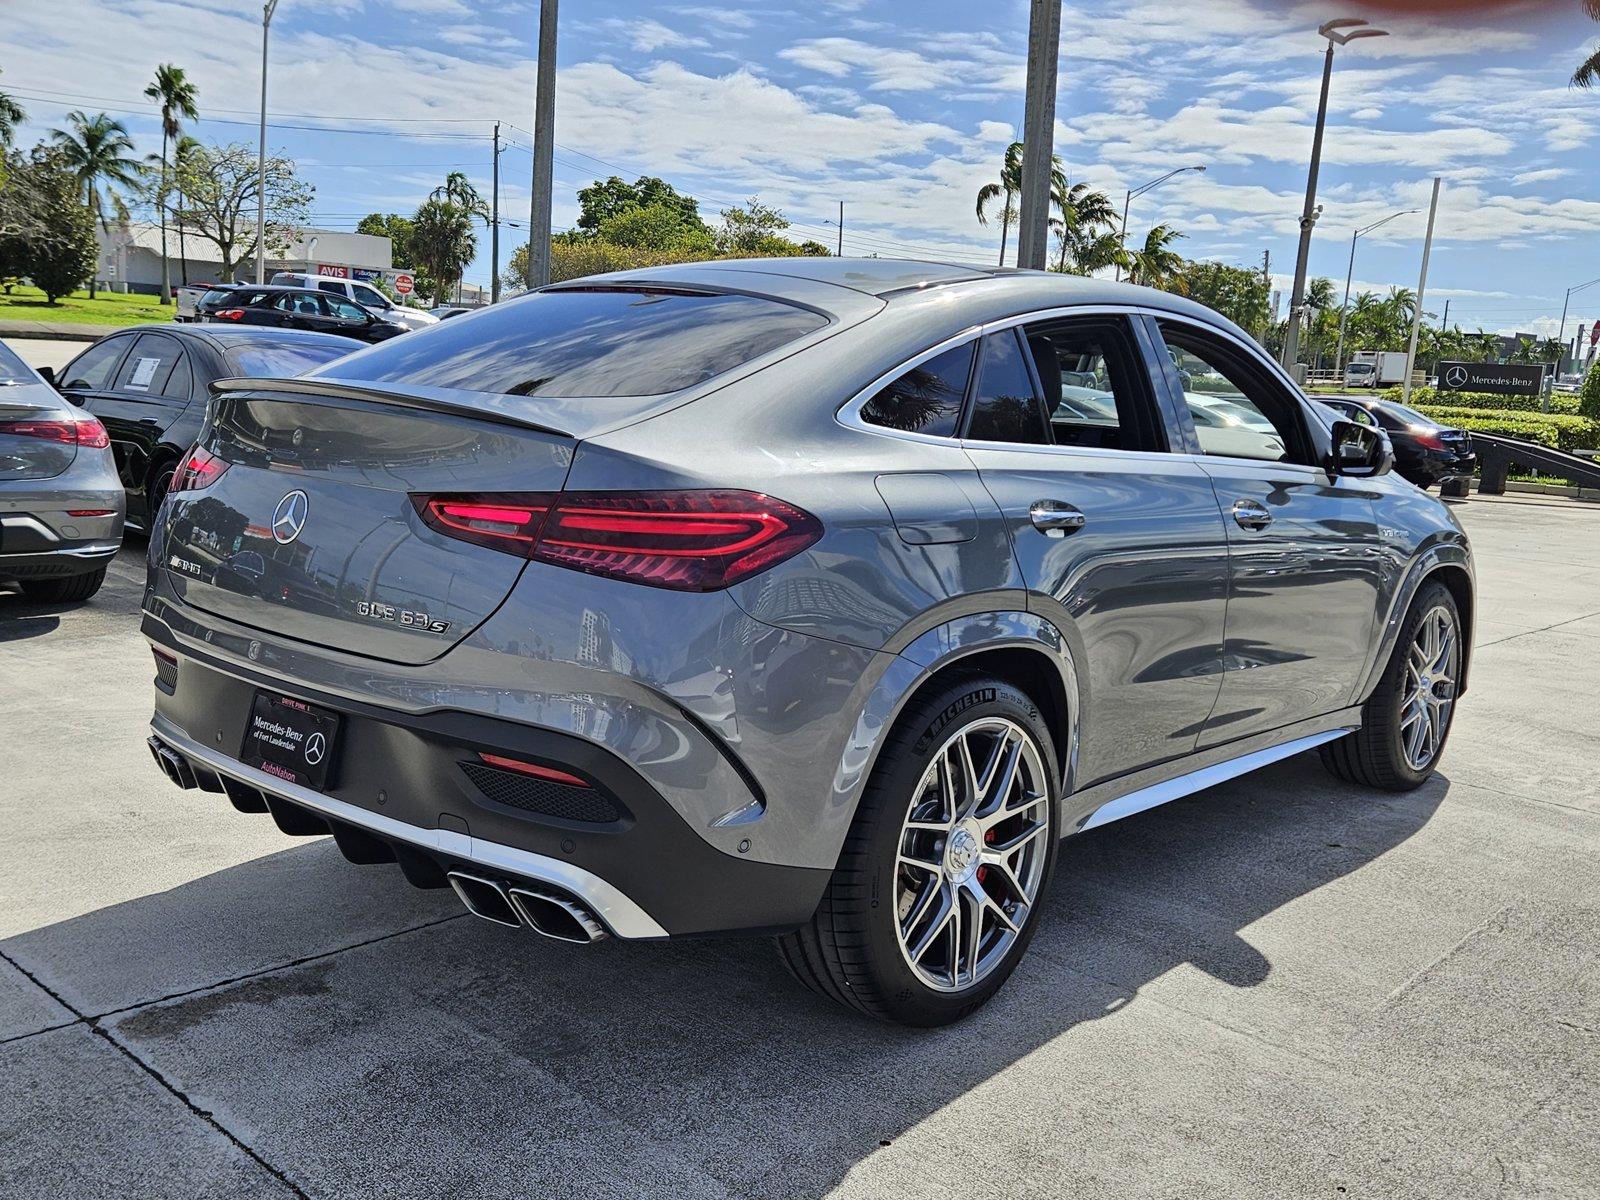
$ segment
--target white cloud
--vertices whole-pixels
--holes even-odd
[[[1518,173],[1512,177],[1511,182],[1515,185],[1521,186],[1533,183],[1549,181],[1566,177],[1572,173],[1568,168],[1545,168]]]

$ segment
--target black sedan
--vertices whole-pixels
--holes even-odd
[[[202,427],[211,384],[220,377],[290,377],[361,348],[349,338],[292,330],[246,326],[174,324],[137,326],[111,334],[89,347],[58,373],[41,372],[71,403],[92,413],[109,431],[117,471],[127,494],[128,523],[147,529],[171,484],[174,471]]]
[[[208,293],[199,311],[202,324],[238,324],[303,330],[339,335],[370,343],[381,342],[408,331],[408,327],[380,316],[352,301],[339,296],[312,289],[265,285],[246,285],[222,294],[220,299],[213,301]]]
[[[1478,465],[1470,434],[1465,431],[1445,426],[1415,410],[1390,400],[1319,397],[1321,402],[1346,417],[1364,424],[1376,425],[1387,432],[1395,453],[1395,471],[1404,478],[1424,489],[1450,479],[1472,475]]]

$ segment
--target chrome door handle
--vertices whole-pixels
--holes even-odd
[[[1032,525],[1049,537],[1061,538],[1084,527],[1087,519],[1084,513],[1068,503],[1047,499],[1034,501],[1030,509],[1029,515]]]
[[[1240,498],[1232,507],[1232,517],[1240,527],[1249,530],[1263,530],[1272,524],[1274,518],[1268,510],[1256,501]]]

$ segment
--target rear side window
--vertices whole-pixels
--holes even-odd
[[[174,339],[157,334],[145,334],[140,337],[119,371],[114,387],[116,391],[152,394],[165,394],[170,378],[183,360],[183,349]],[[187,367],[183,374],[187,378]]]
[[[1013,328],[985,338],[972,414],[967,433],[969,439],[979,441],[1034,444],[1051,444],[1043,409]]]
[[[0,343],[0,382],[33,383],[38,382],[38,378],[23,362],[18,356],[2,343]]]
[[[908,370],[871,397],[860,410],[861,420],[884,428],[950,438],[955,434],[971,369],[975,342],[968,343],[944,352]]]
[[[822,327],[827,319],[811,311],[772,299],[654,289],[574,288],[541,292],[390,341],[316,373],[322,376],[523,396],[600,398],[656,396],[692,387]]]

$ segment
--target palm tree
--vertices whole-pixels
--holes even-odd
[[[1597,48],[1576,70],[1571,81],[1572,85],[1581,88],[1588,88],[1600,83],[1600,48]],[[1589,15],[1595,19],[1600,21],[1600,0],[1584,0],[1584,6]]]
[[[459,206],[475,217],[488,221],[490,215],[488,206],[465,174],[459,171],[452,171],[447,176],[444,184],[432,191],[429,198],[433,200],[442,200]]]
[[[1119,261],[1111,248],[1103,243],[1104,233],[1116,224],[1116,213],[1110,198],[1103,192],[1092,190],[1084,183],[1067,186],[1063,177],[1061,187],[1052,187],[1052,200],[1061,216],[1050,220],[1050,226],[1058,235],[1061,247],[1056,270],[1065,272],[1070,248],[1079,271],[1086,274]]]
[[[1128,255],[1128,282],[1171,291],[1171,285],[1180,281],[1179,277],[1184,263],[1183,257],[1169,246],[1185,234],[1166,224],[1158,224],[1149,231],[1142,247]]]
[[[180,136],[182,119],[198,120],[196,88],[187,79],[184,71],[170,63],[158,65],[154,80],[143,92],[146,97],[160,103],[162,127],[161,171],[158,208],[160,216],[162,243],[162,304],[171,303],[170,270],[167,248],[167,204],[170,176],[168,158],[168,145]]]
[[[135,147],[125,127],[104,112],[92,118],[75,109],[67,118],[70,130],[53,130],[52,139],[67,166],[74,172],[86,205],[103,230],[110,230],[105,210],[109,206],[119,222],[127,219],[127,207],[119,194],[107,186],[102,194],[102,183],[136,189],[143,181],[147,168],[131,154]],[[96,293],[96,275],[90,274],[90,296]]]
[[[26,112],[14,98],[4,92],[0,92],[0,150],[10,146],[16,127],[26,120]]]
[[[201,143],[196,139],[187,135],[180,135],[174,145],[172,157],[175,177],[181,179],[184,166],[191,156],[202,149]],[[183,285],[187,285],[186,216],[183,206],[184,197],[179,187],[178,205],[174,213],[177,219],[178,233],[180,248],[180,280]]]
[[[413,219],[410,249],[418,267],[438,285],[440,295],[435,299],[442,301],[476,254],[477,241],[473,228],[473,212],[458,203],[431,197],[419,207]]]
[[[1024,146],[1022,142],[1012,142],[1005,151],[999,180],[982,185],[977,195],[976,214],[980,225],[987,225],[989,205],[1003,196],[1002,217],[1002,237],[998,263],[1004,267],[1010,225],[1018,214],[1013,200],[1022,191],[1022,165]],[[1058,203],[1068,190],[1065,173],[1059,156],[1052,155],[1051,186],[1052,202]]]

